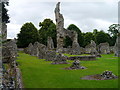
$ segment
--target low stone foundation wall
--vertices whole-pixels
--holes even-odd
[[[89,61],[96,60],[96,56],[92,55],[88,55],[90,56],[73,56],[68,58],[68,60],[73,60],[77,59],[81,61]]]

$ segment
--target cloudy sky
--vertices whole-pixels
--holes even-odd
[[[8,13],[10,16],[10,21],[11,21],[8,25],[8,38],[15,38],[19,32],[23,24],[27,22],[32,22],[39,30],[39,22],[42,22],[45,18],[49,18],[53,20],[55,24],[55,18],[54,11],[57,1],[61,1],[61,5],[60,7],[61,11],[59,11],[63,14],[64,18],[65,28],[67,28],[69,24],[74,24],[80,28],[82,32],[90,32],[94,29],[102,30],[107,31],[110,25],[118,22],[118,0],[85,0],[87,1],[81,0],[68,0],[64,1],[60,0],[23,0],[9,0],[9,6],[6,8],[10,11]]]

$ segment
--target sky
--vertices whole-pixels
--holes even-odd
[[[21,29],[22,25],[28,22],[32,22],[36,27],[37,29],[41,28],[39,26],[39,22],[43,22],[44,19],[48,18],[52,19],[55,24],[55,15],[54,10],[56,6],[56,3],[59,1],[61,2],[60,7],[60,11],[64,18],[64,27],[67,28],[70,24],[74,24],[79,27],[82,32],[91,32],[94,30],[92,29],[104,30],[106,33],[109,28],[110,25],[118,23],[118,0],[80,0],[9,0],[9,6],[7,6],[9,17],[10,15],[10,23],[7,24],[7,29],[8,27],[7,34],[8,34],[7,38],[12,39],[12,38],[16,38],[18,33],[20,32],[20,27]]]

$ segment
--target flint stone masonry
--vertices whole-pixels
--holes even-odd
[[[5,41],[7,38],[7,27],[6,23],[2,23],[2,41]]]
[[[117,76],[112,73],[112,71],[105,71],[101,74],[91,75],[83,77],[80,79],[91,80],[104,80],[117,79],[119,77]]]
[[[74,60],[74,61],[70,67],[69,69],[84,69],[86,68],[80,65],[80,61],[78,60]]]
[[[32,51],[33,47],[32,43],[30,43],[27,48],[24,49],[24,52],[28,54],[32,55]]]
[[[96,43],[92,40],[91,39],[91,43],[85,47],[85,52],[93,55],[99,55],[99,54],[96,49]]]
[[[114,46],[110,46],[110,53],[114,53],[114,49],[115,50]]]
[[[115,47],[114,45],[115,51],[114,49],[115,56],[120,57],[120,33],[119,33],[117,39],[116,40]]]
[[[113,71],[105,71],[101,74],[102,78],[107,79],[113,79],[118,77],[116,76],[111,72]]]
[[[35,42],[33,46],[33,49],[31,51],[31,55],[33,56],[37,56],[38,58],[39,54],[39,49],[40,43],[39,42]]]
[[[66,58],[63,54],[59,53],[58,56],[56,53],[56,56],[52,63],[50,64],[68,64],[66,60],[67,60],[67,56]]]
[[[49,51],[49,49],[46,53],[45,59],[47,60],[45,61],[54,61],[56,57],[56,52],[54,51]]]
[[[3,45],[2,55],[3,57],[3,61],[2,59],[3,63],[9,63],[10,61],[11,59],[11,61],[16,59],[17,55],[17,48],[16,41],[14,40],[10,40],[12,41],[9,41]]]
[[[3,48],[2,52],[3,56],[2,60],[4,64],[5,63],[7,66],[8,67],[10,68],[7,68],[3,66],[2,69],[3,67],[3,71],[2,86],[0,87],[7,89],[20,88],[20,84],[22,83],[18,82],[18,78],[20,77],[16,77],[18,76],[16,75],[20,73],[17,71],[16,58],[18,56],[17,53],[17,49],[16,40],[15,39],[13,40],[7,41],[4,45],[3,43]]]
[[[105,42],[107,43],[100,43],[97,48],[98,48],[98,52],[101,54],[110,54],[110,52],[109,43]]]
[[[47,42],[47,48],[50,50],[54,49],[54,45],[53,40],[51,37],[48,37]]]
[[[61,54],[63,52],[64,48],[63,49],[64,43],[64,39],[66,36],[70,37],[73,42],[72,46],[72,50],[71,48],[73,54],[80,54],[81,52],[80,51],[80,47],[78,43],[78,38],[77,40],[78,36],[77,33],[74,31],[66,30],[64,27],[64,20],[63,16],[60,12],[60,2],[58,2],[55,9],[55,15],[56,23],[57,37],[57,52],[58,50]]]
[[[39,56],[38,54],[39,59],[45,59],[47,50],[47,47],[45,45],[41,44],[39,44]]]

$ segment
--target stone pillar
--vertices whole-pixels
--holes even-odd
[[[49,50],[54,49],[54,45],[53,40],[51,37],[48,37],[47,42],[47,47]]]
[[[120,34],[119,34],[116,40],[115,47],[114,45],[114,50],[115,56],[120,57]]]
[[[120,57],[120,32],[118,36],[118,42],[117,40],[118,44],[118,48],[117,46],[118,51],[118,55],[116,56]]]
[[[72,54],[81,54],[79,42],[78,44],[78,36],[77,32],[74,31],[74,32],[73,36],[74,34],[73,38],[72,49]]]
[[[2,23],[2,41],[8,40],[7,39],[7,27],[6,23]]]
[[[2,85],[2,73],[3,75],[2,70],[3,70],[2,67],[2,42],[1,44],[2,40],[2,36],[1,38],[2,34],[2,3],[0,1],[0,89]]]
[[[55,9],[55,15],[56,23],[57,37],[57,49],[62,49],[64,45],[64,19],[62,14],[60,14],[60,2],[58,2]]]

